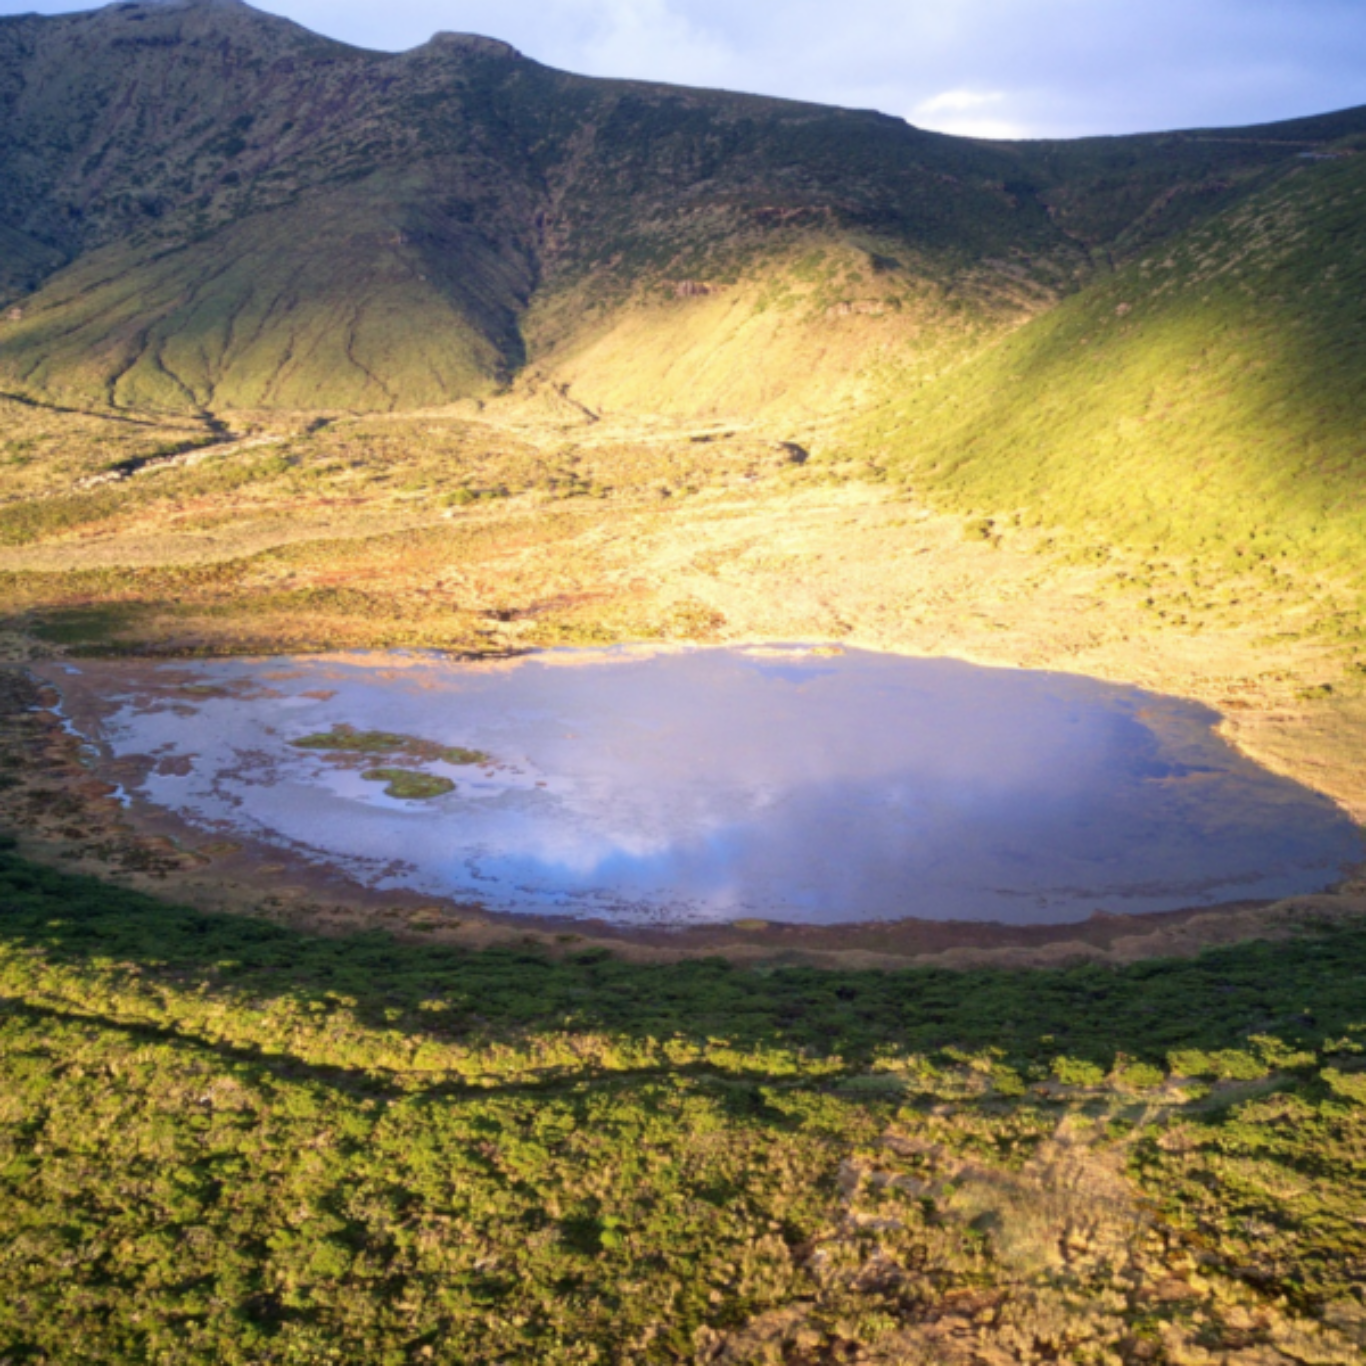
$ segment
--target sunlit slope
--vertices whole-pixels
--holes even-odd
[[[429,208],[387,202],[382,181],[345,195],[268,213],[225,227],[207,239],[169,248],[114,244],[83,256],[26,301],[22,320],[0,322],[0,366],[18,387],[53,399],[103,399],[115,407],[138,409],[381,409],[418,406],[487,391],[522,362],[516,312],[528,288],[525,262],[484,240],[461,241],[462,228]]]
[[[601,413],[658,413],[684,417],[780,418],[798,424],[875,402],[887,387],[958,363],[1006,330],[1052,307],[1060,296],[1047,282],[991,264],[954,273],[895,242],[854,241],[833,235],[804,237],[733,276],[714,275],[692,284],[657,283],[606,309],[577,308],[585,292],[577,289],[534,305],[528,319],[532,376],[546,375]]]
[[[1363,134],[1360,111],[1260,129],[1046,143],[996,144],[929,133],[886,115],[722,92],[581,77],[548,69],[493,40],[446,33],[407,53],[368,52],[333,42],[234,0],[166,0],[65,15],[0,17],[0,389],[41,401],[192,413],[238,409],[397,410],[492,394],[524,373],[529,387],[571,388],[574,401],[602,411],[793,418],[829,416],[953,368],[1152,243],[1228,209],[1285,174],[1302,151]]]
[[[1146,254],[952,374],[902,394],[857,430],[856,444],[878,453],[898,475],[954,506],[1092,533],[1094,540],[1236,564],[1290,557],[1299,565],[1361,578],[1366,533],[1366,204],[1366,157],[1304,163],[1274,186]]]

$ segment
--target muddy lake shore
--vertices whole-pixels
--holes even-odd
[[[0,794],[8,826],[20,828],[23,852],[209,911],[257,915],[335,935],[380,926],[398,935],[478,947],[509,941],[534,942],[555,953],[602,946],[635,961],[666,961],[716,955],[754,964],[821,963],[833,966],[1052,966],[1083,960],[1122,962],[1151,957],[1188,955],[1210,945],[1292,934],[1305,923],[1366,912],[1366,883],[1357,872],[1323,893],[1276,899],[1244,899],[1138,915],[1102,913],[1069,924],[1023,925],[913,918],[834,925],[799,925],[742,917],[736,922],[660,927],[615,924],[601,918],[499,912],[467,897],[443,897],[395,888],[377,890],[300,852],[246,837],[215,839],[171,811],[137,799],[121,801],[116,772],[100,768],[77,732],[108,704],[66,679],[60,717],[56,692],[7,670],[3,751],[10,781]],[[134,675],[145,666],[130,662],[122,667]]]

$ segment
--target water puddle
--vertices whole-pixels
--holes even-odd
[[[1324,797],[1257,767],[1214,734],[1215,714],[1197,704],[1065,675],[980,668],[954,661],[779,649],[555,651],[510,662],[462,664],[420,655],[81,667],[81,688],[101,696],[101,720],[82,722],[140,800],[169,809],[214,836],[250,835],[343,869],[370,886],[478,899],[491,909],[653,924],[696,924],[750,918],[823,925],[913,918],[1035,924],[1083,920],[1096,911],[1137,913],[1289,895],[1325,888],[1364,856],[1356,826]]]

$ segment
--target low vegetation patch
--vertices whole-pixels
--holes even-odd
[[[413,800],[429,799],[445,795],[455,790],[455,783],[446,778],[427,774],[410,769],[386,767],[364,771],[361,775],[362,779],[372,782],[382,782],[386,784],[385,795],[394,798]]]
[[[343,725],[325,733],[317,733],[289,741],[293,747],[331,753],[381,755],[402,755],[424,762],[438,761],[463,766],[487,764],[492,758],[482,751],[457,746],[444,746],[432,741],[397,733],[378,731],[358,731]]]
[[[468,1362],[963,1360],[985,1347],[1004,1359],[1179,1360],[1218,1351],[1226,1361],[1356,1362],[1365,1348],[1366,1190],[1360,1179],[1366,1096],[1366,930],[1352,923],[1311,925],[1289,942],[1224,948],[1187,961],[1027,972],[753,970],[714,960],[638,967],[603,952],[529,944],[476,952],[374,934],[322,939],[260,919],[210,916],[0,854],[0,1220],[11,1236],[0,1262],[0,1343],[17,1360],[65,1360],[74,1341],[93,1359],[279,1362],[324,1358]]]

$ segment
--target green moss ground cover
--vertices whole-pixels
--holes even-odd
[[[752,970],[715,960],[638,967],[598,951],[554,957],[531,945],[473,952],[370,934],[329,940],[260,920],[208,916],[0,854],[0,1344],[12,1361],[720,1361],[720,1344],[779,1318],[813,1362],[878,1349],[972,1296],[994,1326],[1045,1342],[1048,1296],[1078,1296],[1068,1327],[1076,1360],[1157,1359],[1139,1345],[1198,1328],[1208,1342],[1282,1341],[1287,1315],[1348,1316],[1366,1274],[1365,930],[1352,923],[1315,925],[1287,943],[1250,943],[1185,961],[1033,972]],[[1151,1204],[1151,1275],[1185,1276],[1186,1307],[1100,1283],[1084,1261],[1032,1280],[1002,1183],[1024,1182],[1021,1209],[1051,1200],[1027,1185],[1055,1130],[1082,1123],[1111,1145]],[[973,1213],[989,1167],[997,1212]]]
[[[394,798],[413,800],[429,799],[448,794],[455,790],[455,784],[449,779],[403,768],[386,767],[364,771],[360,776],[366,781],[386,783],[385,795]]]

